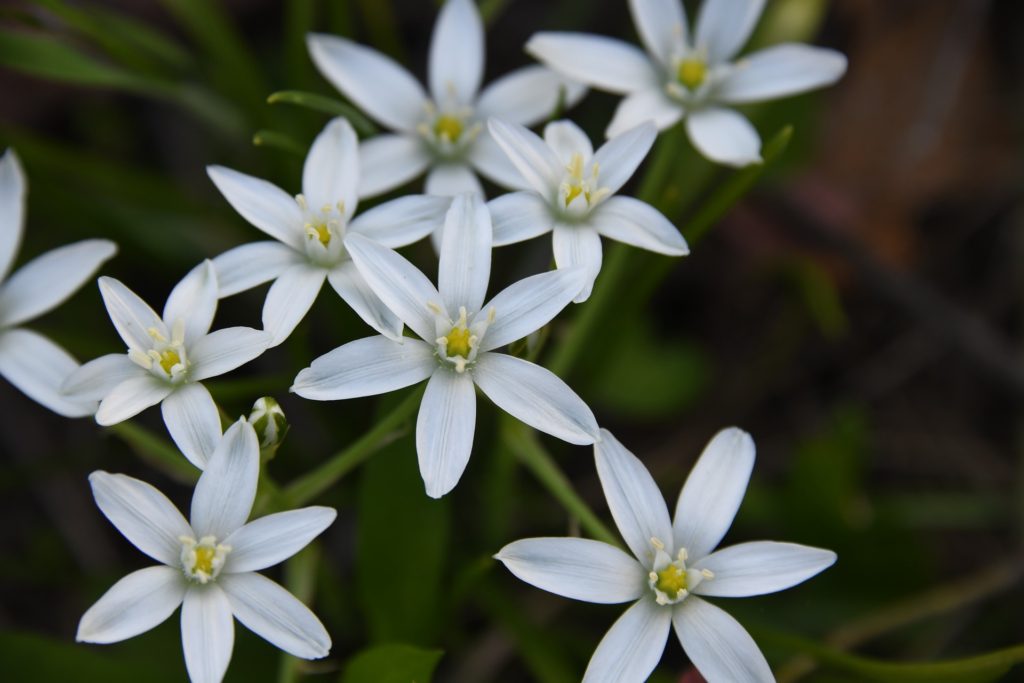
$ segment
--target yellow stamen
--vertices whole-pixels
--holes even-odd
[[[688,58],[680,61],[677,68],[677,78],[680,83],[690,90],[694,90],[703,84],[706,78],[707,72],[707,66],[701,59]]]
[[[195,548],[195,562],[191,570],[197,574],[202,573],[208,575],[213,575],[213,562],[216,551],[214,547],[200,545]]]
[[[438,117],[434,123],[434,132],[437,137],[441,139],[446,139],[453,142],[458,140],[463,131],[463,122],[459,117],[447,114]]]
[[[686,572],[681,570],[673,564],[669,564],[664,569],[657,573],[657,581],[655,585],[656,589],[666,594],[670,600],[674,600],[678,598],[680,593],[687,589],[687,581]]]
[[[317,224],[307,224],[307,233],[309,237],[318,239],[324,246],[328,245],[331,239],[331,233],[328,227],[325,223],[319,223]]]
[[[453,356],[457,355],[468,359],[470,352],[470,342],[471,334],[469,329],[465,327],[454,327],[446,337],[447,342],[446,349],[448,356]]]
[[[160,358],[159,363],[166,373],[170,374],[173,368],[181,362],[179,354],[174,349],[166,349],[159,353]]]

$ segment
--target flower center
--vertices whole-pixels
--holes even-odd
[[[585,177],[585,165],[582,153],[577,152],[572,155],[570,162],[566,167],[567,174],[560,187],[560,192],[563,207],[570,212],[584,212],[610,194],[609,189],[599,187],[599,164],[593,163],[591,167],[589,177]],[[582,201],[576,201],[582,197]]]
[[[660,605],[672,605],[684,600],[701,581],[714,578],[713,572],[706,570],[695,570],[686,566],[688,555],[685,548],[680,548],[674,561],[666,551],[665,545],[658,538],[651,538],[655,551],[654,563],[649,575],[648,585],[655,594],[655,601]]]
[[[676,599],[682,591],[686,591],[687,585],[686,572],[675,564],[669,564],[667,567],[656,573],[657,579],[655,586],[656,591],[664,592],[671,599]]]
[[[464,125],[462,120],[456,116],[448,114],[443,114],[435,119],[434,124],[434,132],[437,138],[443,140],[450,142],[457,142],[462,133]]]
[[[689,90],[694,90],[701,86],[705,81],[707,76],[707,66],[703,59],[689,57],[680,60],[678,63],[676,76],[678,81]]]
[[[334,205],[326,204],[318,210],[311,208],[302,194],[296,196],[296,201],[303,212],[306,254],[315,263],[323,265],[334,265],[344,257],[343,242],[346,226],[344,201],[339,201]]]
[[[495,320],[495,311],[493,307],[488,311],[487,317],[476,315],[471,324],[468,318],[468,312],[464,306],[459,308],[459,318],[452,323],[440,306],[431,303],[427,305],[436,317],[436,328],[439,335],[436,339],[438,358],[442,361],[451,364],[458,373],[463,373],[476,359],[480,342],[487,328]]]
[[[446,337],[446,348],[449,356],[457,355],[467,359],[471,349],[471,333],[469,329],[465,327],[454,327]]]
[[[473,110],[469,107],[458,104],[453,95],[440,106],[430,103],[426,104],[426,119],[416,127],[419,133],[438,156],[444,159],[459,159],[465,150],[476,138],[482,130],[482,123],[473,120]]]
[[[217,542],[215,536],[205,536],[198,540],[187,536],[178,538],[182,544],[181,560],[184,573],[188,579],[204,584],[216,578],[223,566],[231,547]]]
[[[129,350],[128,355],[133,362],[161,378],[174,382],[182,381],[187,374],[188,364],[184,340],[184,320],[178,318],[172,326],[171,338],[167,339],[163,332],[155,327],[149,328],[147,332],[152,341],[152,347],[146,351],[135,349]]]

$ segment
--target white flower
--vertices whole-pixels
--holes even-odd
[[[277,240],[244,244],[214,258],[222,298],[275,279],[266,298],[262,315],[264,328],[274,335],[272,346],[283,342],[307,313],[326,280],[363,320],[387,337],[400,338],[403,325],[368,288],[344,250],[343,241],[348,232],[359,232],[392,247],[405,246],[426,236],[442,223],[449,200],[430,196],[408,196],[381,205],[353,219],[358,204],[357,187],[361,173],[356,134],[344,118],[332,120],[314,142],[304,163],[303,193],[293,198],[271,183],[220,166],[208,167],[209,175],[222,194],[247,221]]]
[[[484,27],[473,0],[447,0],[440,13],[432,37],[428,68],[429,96],[411,74],[388,57],[353,42],[333,36],[312,34],[307,38],[311,57],[324,77],[383,126],[396,132],[378,136],[360,145],[360,155],[363,171],[359,187],[359,196],[373,196],[402,185],[430,168],[426,183],[428,194],[453,195],[469,191],[482,191],[474,170],[500,185],[512,188],[522,187],[522,181],[487,134],[482,123],[492,115],[527,125],[535,124],[554,112],[561,88],[565,91],[565,103],[570,106],[581,98],[585,89],[538,65],[515,70],[479,92],[484,68]]]
[[[657,132],[652,123],[644,123],[609,140],[595,152],[587,135],[570,121],[555,121],[546,126],[543,139],[522,126],[492,119],[488,123],[492,135],[532,189],[507,194],[490,201],[488,205],[494,222],[494,245],[501,246],[522,241],[552,231],[554,259],[559,268],[580,266],[588,273],[587,283],[574,301],[581,302],[588,298],[602,263],[601,235],[624,243],[671,256],[688,254],[687,243],[669,220],[652,206],[634,198],[613,196],[633,174],[653,144]]]
[[[579,269],[561,269],[529,277],[508,287],[484,304],[489,278],[492,240],[490,218],[480,195],[467,193],[454,198],[444,226],[437,289],[418,269],[395,252],[360,235],[349,235],[345,244],[370,287],[421,339],[405,338],[402,342],[375,336],[350,342],[320,357],[297,375],[292,391],[313,400],[337,400],[393,391],[429,379],[417,419],[416,440],[420,471],[430,497],[440,497],[455,487],[470,457],[476,421],[475,385],[498,406],[534,428],[575,444],[591,444],[598,436],[598,426],[590,409],[560,378],[536,364],[494,351],[542,327],[567,305],[583,284],[585,274]]]
[[[227,430],[195,487],[189,523],[159,489],[126,475],[96,471],[89,477],[96,503],[108,520],[139,550],[161,563],[129,574],[111,587],[80,619],[76,640],[103,644],[121,641],[145,632],[162,623],[181,605],[181,632],[186,667],[192,683],[218,683],[223,677],[231,657],[234,638],[233,616],[255,633],[297,658],[316,659],[328,655],[332,640],[316,616],[283,587],[255,572],[280,563],[302,549],[332,523],[337,513],[329,507],[311,507],[272,514],[246,523],[254,501],[259,471],[259,449],[253,428],[242,418]]]
[[[209,392],[200,382],[233,370],[264,353],[270,340],[269,333],[245,327],[233,327],[209,332],[217,306],[217,279],[212,262],[208,260],[192,270],[172,291],[160,317],[145,302],[118,280],[107,277],[99,277],[99,287],[108,313],[119,335],[128,347],[128,354],[109,354],[84,364],[67,378],[62,390],[71,397],[101,401],[95,417],[99,424],[109,426],[130,418],[149,407],[160,403],[165,424],[176,445],[193,464],[202,469],[222,436],[218,409]]]
[[[691,34],[681,0],[630,0],[631,13],[648,54],[628,43],[607,37],[569,32],[539,32],[528,41],[526,50],[548,66],[595,88],[624,95],[606,133],[611,137],[644,121],[653,120],[661,130],[670,127],[685,115],[688,135],[700,152],[713,161],[737,167],[760,161],[760,138],[748,119],[726,105],[753,103],[808,91],[835,83],[846,71],[847,59],[836,51],[799,44],[780,44],[732,61],[748,39],[761,14],[766,0],[705,0]]]
[[[44,336],[19,326],[51,310],[71,296],[107,260],[116,253],[116,245],[108,240],[94,239],[82,241],[52,250],[36,258],[8,277],[23,236],[27,181],[14,150],[8,150],[0,159],[0,374],[25,394],[48,409],[66,417],[80,417],[94,414],[97,401],[75,399],[61,395],[60,388],[66,377],[79,367],[77,361],[62,348]]]
[[[581,538],[534,538],[508,544],[496,556],[513,574],[530,584],[569,598],[604,604],[636,601],[613,625],[595,650],[583,679],[587,683],[628,683],[645,681],[660,660],[672,624],[688,657],[708,683],[758,683],[775,681],[768,665],[753,639],[737,621],[702,597],[743,597],[771,593],[797,585],[835,563],[834,552],[795,544],[765,541],[744,543],[715,551],[732,522],[748,483],[754,460],[754,445],[749,435],[734,427],[721,431],[709,442],[681,490],[672,522],[659,490],[643,464],[604,429],[595,448],[596,466],[610,510],[632,556],[608,544]]]

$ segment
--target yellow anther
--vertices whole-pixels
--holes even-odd
[[[469,329],[465,327],[454,327],[446,337],[446,351],[449,356],[460,356],[464,358],[468,358],[470,353],[471,343],[471,334]]]
[[[448,114],[444,114],[436,118],[434,122],[434,132],[437,138],[442,139],[446,139],[453,142],[458,140],[463,132],[463,122],[459,117]]]
[[[707,75],[707,67],[704,61],[700,59],[688,58],[680,61],[677,68],[677,78],[680,83],[690,90],[694,90],[703,84]]]
[[[324,246],[327,246],[331,240],[331,232],[327,225],[324,223],[313,224],[311,223],[306,225],[307,237],[318,239]]]
[[[155,327],[151,327],[147,329],[147,333],[154,341],[159,342],[167,342],[166,337]]]
[[[681,595],[679,594],[687,589],[687,578],[685,570],[681,570],[674,564],[670,564],[657,573],[657,580],[655,584],[656,589],[666,594],[670,600],[675,600]]]
[[[159,353],[159,364],[167,374],[171,374],[173,368],[181,363],[181,358],[177,351],[170,349],[166,349]]]

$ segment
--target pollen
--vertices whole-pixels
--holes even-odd
[[[437,138],[442,140],[446,139],[452,142],[457,141],[463,133],[463,122],[459,117],[448,114],[443,114],[435,119],[434,124],[434,132]]]
[[[686,571],[679,568],[674,564],[670,564],[657,573],[657,580],[654,587],[668,596],[670,600],[675,600],[679,597],[680,593],[687,590],[687,580]]]
[[[447,342],[446,347],[447,354],[451,356],[457,355],[467,359],[471,349],[471,334],[469,329],[465,327],[454,327],[446,337]]]
[[[680,61],[677,68],[677,80],[688,89],[693,90],[699,87],[705,82],[707,74],[707,66],[703,60],[691,58],[687,58]]]

